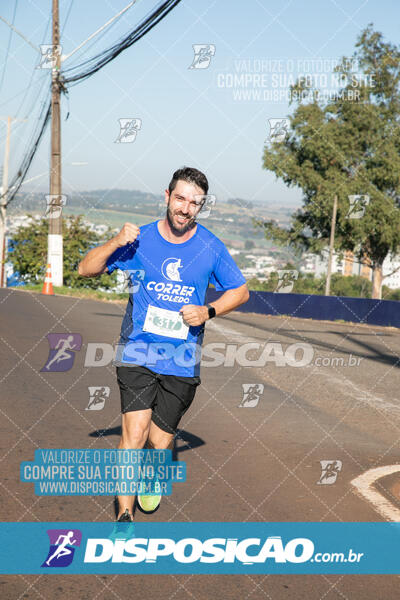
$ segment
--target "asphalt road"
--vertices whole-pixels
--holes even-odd
[[[207,323],[204,344],[220,343],[216,351],[225,363],[218,366],[202,365],[201,384],[194,403],[181,422],[175,453],[177,459],[187,461],[187,482],[175,485],[172,497],[164,497],[160,509],[152,516],[136,511],[135,520],[178,521],[373,521],[394,520],[357,492],[351,482],[370,469],[400,464],[399,331],[389,328],[234,313]],[[67,297],[47,297],[24,291],[0,290],[1,338],[1,485],[2,521],[113,521],[114,507],[111,497],[37,497],[31,484],[19,482],[20,461],[33,459],[35,448],[115,448],[120,430],[119,395],[114,368],[110,363],[102,367],[84,367],[88,343],[116,344],[125,305]],[[120,598],[185,599],[203,600],[215,597],[227,599],[369,599],[397,597],[398,576],[335,575],[269,576],[222,575],[74,576],[1,576],[1,596],[8,599]],[[42,373],[49,352],[48,333],[80,333],[83,343],[69,372]],[[400,479],[396,474],[378,479],[374,485],[395,511],[399,509]],[[90,386],[108,386],[111,390],[102,410],[87,410]],[[321,460],[341,464],[334,483],[321,485]],[[251,385],[254,395],[243,395]],[[252,344],[244,357],[244,344]],[[216,360],[209,354],[208,363]]]

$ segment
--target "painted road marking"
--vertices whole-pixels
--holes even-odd
[[[387,465],[389,466],[380,467],[371,469],[360,475],[351,481],[351,485],[355,487],[358,494],[362,497],[366,499],[372,504],[376,511],[380,513],[384,518],[390,521],[399,522],[400,520],[400,510],[393,505],[393,504],[372,486],[379,479],[386,476],[400,471],[400,465]]]

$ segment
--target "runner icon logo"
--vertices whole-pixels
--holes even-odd
[[[214,44],[193,44],[194,57],[189,69],[205,69],[209,67],[212,58],[215,54],[216,48]]]
[[[241,402],[237,407],[253,407],[257,406],[261,395],[263,394],[264,388],[264,384],[255,384],[251,383],[249,384],[242,384],[243,393],[243,397]]]
[[[140,130],[142,125],[142,120],[139,118],[119,118],[120,132],[118,137],[115,141],[115,143],[131,143],[135,141],[137,134],[138,130]]]
[[[73,365],[75,356],[75,352],[81,350],[82,340],[81,335],[76,333],[51,333],[46,336],[50,345],[49,354],[45,365],[41,370],[41,372],[65,372],[71,369]]]
[[[270,129],[269,136],[269,141],[274,142],[279,142],[279,143],[284,141],[289,132],[290,120],[287,118],[274,118],[268,120]]]
[[[349,208],[345,218],[357,219],[361,218],[365,215],[366,207],[369,205],[370,199],[369,195],[348,195],[349,203]]]
[[[320,463],[322,471],[320,478],[317,484],[331,484],[335,483],[338,475],[342,468],[342,461],[338,460],[321,460]]]
[[[57,568],[70,566],[73,560],[76,547],[80,547],[82,536],[81,530],[53,529],[47,531],[48,537],[49,535],[50,546],[47,557],[41,567],[50,567]]]
[[[62,45],[52,45],[54,44],[49,45],[41,44],[40,49],[41,56],[40,57],[40,63],[35,67],[42,69],[54,69],[56,66],[58,57],[61,56],[62,50]]]
[[[89,386],[88,389],[90,397],[89,402],[85,410],[102,410],[105,404],[105,400],[110,397],[110,388],[107,386]]]
[[[161,269],[162,275],[167,279],[171,281],[182,281],[180,275],[179,270],[182,266],[181,259],[176,258],[172,257],[166,259],[162,264]]]
[[[145,269],[129,269],[123,272],[125,281],[124,282],[124,287],[123,291],[132,294],[139,292],[141,282],[143,282],[145,275]]]
[[[298,270],[278,270],[278,283],[276,289],[273,291],[276,293],[291,293],[293,289],[295,281],[298,279]]]

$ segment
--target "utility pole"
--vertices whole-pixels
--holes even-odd
[[[61,176],[61,139],[60,116],[60,74],[61,58],[59,48],[60,37],[59,30],[59,5],[58,0],[52,0],[52,35],[53,57],[55,61],[52,71],[51,128],[51,150],[49,216],[48,247],[48,262],[51,266],[52,281],[55,286],[63,286],[63,252],[62,219]]]
[[[63,261],[62,208],[63,204],[61,174],[61,129],[60,116],[61,68],[61,64],[118,17],[131,7],[138,0],[133,0],[121,11],[99,29],[67,56],[61,56],[61,51],[59,52],[60,37],[59,30],[59,0],[52,0],[52,41],[55,64],[52,70],[52,92],[51,115],[51,156],[50,179],[50,205],[48,209],[49,221],[48,244],[48,262],[51,266],[52,282],[54,286],[63,286]]]
[[[7,131],[5,149],[1,197],[0,206],[0,288],[6,287],[7,281],[5,274],[6,243],[6,197],[8,189],[8,174],[9,152],[10,143],[11,123],[12,117],[8,116],[7,119]]]
[[[329,253],[327,275],[325,291],[325,295],[328,296],[330,295],[330,288],[332,265],[333,253],[334,247],[335,227],[336,223],[337,203],[337,195],[335,195],[334,198],[333,210],[332,215],[330,236],[330,240]]]
[[[53,51],[52,82],[51,117],[51,144],[50,179],[50,192],[49,205],[46,212],[49,216],[48,247],[48,258],[47,262],[51,264],[52,281],[55,286],[63,286],[63,248],[62,225],[62,214],[63,198],[61,194],[61,135],[60,112],[60,94],[62,86],[60,73],[61,69],[61,64],[102,31],[135,4],[138,0],[131,0],[129,4],[83,42],[69,54],[65,56],[61,56],[59,25],[59,0],[52,0],[52,47]],[[0,195],[0,286],[2,285],[5,229],[5,211],[7,204],[6,198],[8,173],[8,162],[4,169],[3,182],[3,189]],[[4,18],[0,16],[0,19],[4,22],[27,43],[35,50],[40,51],[32,42]]]

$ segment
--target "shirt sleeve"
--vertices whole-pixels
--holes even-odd
[[[217,291],[225,291],[239,287],[247,282],[246,280],[225,246],[223,244],[217,251],[216,261],[212,272],[210,278],[209,282],[212,283]]]
[[[111,274],[115,269],[126,270],[130,268],[130,262],[134,256],[138,244],[134,243],[132,244],[128,244],[115,250],[113,254],[110,255],[106,262],[106,265],[109,273]]]

